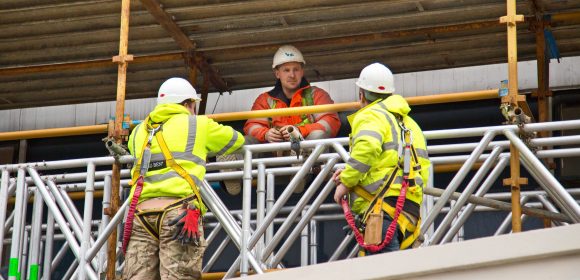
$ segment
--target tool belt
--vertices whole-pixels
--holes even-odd
[[[191,196],[178,200],[160,209],[153,209],[141,210],[137,209],[137,213],[135,213],[135,216],[140,223],[151,236],[157,240],[159,240],[159,235],[162,223],[167,212],[182,207],[183,203],[188,203],[194,200],[196,196],[192,195]],[[155,217],[155,223],[150,223],[147,218],[152,216]]]

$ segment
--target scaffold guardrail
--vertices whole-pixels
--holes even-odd
[[[202,196],[210,210],[206,218],[207,243],[219,244],[203,266],[203,273],[209,273],[229,243],[233,243],[239,250],[239,256],[221,276],[229,279],[237,272],[246,275],[283,267],[282,262],[290,248],[299,240],[301,253],[299,263],[303,266],[317,263],[318,224],[327,221],[339,221],[344,219],[338,205],[325,202],[336,186],[329,178],[335,168],[344,166],[349,157],[347,138],[301,141],[301,149],[310,150],[307,157],[265,157],[255,158],[255,154],[290,149],[290,143],[275,143],[245,146],[243,161],[207,163],[206,179],[200,187]],[[110,166],[114,160],[110,157],[0,165],[2,175],[0,183],[0,224],[5,225],[0,232],[0,252],[10,251],[10,278],[49,279],[65,255],[72,253],[75,259],[66,272],[64,279],[81,278],[98,279],[106,270],[106,244],[111,232],[123,222],[128,203],[124,203],[114,217],[101,213],[99,220],[93,213],[95,197],[102,195],[103,208],[109,207],[111,188],[111,171],[96,171],[98,166]],[[509,145],[514,145],[520,153],[521,162],[542,190],[522,192],[521,202],[524,217],[532,216],[548,218],[556,227],[580,222],[579,189],[566,189],[543,164],[541,158],[580,157],[580,136],[564,136],[534,139],[525,144],[516,134],[520,129],[529,132],[580,129],[580,120],[555,122],[529,124],[522,127],[512,125],[431,131],[424,132],[427,139],[458,139],[480,137],[480,142],[427,146],[433,165],[463,163],[445,188],[434,188],[432,179],[424,190],[422,234],[426,237],[423,247],[460,241],[462,229],[470,215],[476,211],[509,210],[509,193],[489,194],[491,187],[509,163]],[[230,210],[219,197],[209,183],[229,179],[243,179],[242,210]],[[337,245],[328,261],[338,260],[341,256],[354,257],[358,250],[351,234],[347,234]],[[288,205],[289,198],[314,165],[321,165],[320,170],[295,204]],[[69,193],[84,192],[84,210],[77,209]],[[493,234],[498,235],[508,231],[511,218],[509,214]],[[292,178],[279,196],[275,196],[275,186],[280,184],[283,176]],[[125,168],[121,173],[121,187],[126,189],[130,172]],[[252,208],[252,180],[256,180],[256,207]],[[535,147],[553,146],[553,149],[533,152],[528,145]],[[33,200],[31,219],[27,219],[28,200]],[[126,164],[134,161],[131,156],[120,157],[120,162]],[[86,168],[86,172],[68,173],[72,168]],[[480,164],[472,177],[468,176],[476,163]],[[61,247],[55,248],[55,241],[65,241]],[[460,186],[466,186],[460,194],[456,192]],[[436,226],[434,221],[438,217],[443,218]],[[493,141],[503,135],[507,140]],[[124,266],[118,261],[117,270]],[[242,171],[223,171],[237,168]],[[50,176],[41,174],[50,170]],[[49,213],[43,216],[45,207]]]

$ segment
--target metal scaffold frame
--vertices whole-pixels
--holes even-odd
[[[244,160],[207,164],[208,173],[201,189],[202,197],[211,211],[207,216],[208,243],[220,242],[203,269],[207,273],[219,258],[228,244],[233,243],[241,253],[227,272],[213,276],[230,278],[238,271],[243,275],[282,267],[281,262],[292,245],[300,239],[301,256],[300,263],[305,265],[318,263],[316,247],[321,243],[316,233],[318,223],[331,220],[339,221],[344,219],[338,205],[325,203],[335,187],[329,176],[335,168],[344,166],[350,155],[344,147],[348,142],[347,138],[301,141],[301,149],[310,151],[307,158],[285,157],[252,158],[253,154],[290,149],[290,143],[276,143],[246,146]],[[111,202],[107,199],[112,187],[110,171],[95,171],[98,166],[110,165],[115,159],[111,157],[6,165],[0,166],[2,173],[0,192],[3,198],[14,197],[14,208],[8,212],[9,199],[0,199],[0,218],[5,230],[0,232],[3,244],[10,244],[11,267],[18,267],[20,277],[42,277],[48,279],[65,254],[72,250],[75,259],[64,279],[81,278],[98,279],[100,274],[105,273],[108,256],[104,246],[108,239],[119,240],[119,234],[112,234],[123,221],[128,202],[123,203],[114,217],[109,220],[103,212],[99,220],[93,220],[94,190],[104,190],[103,208]],[[470,215],[475,211],[499,210],[511,213],[511,204],[501,199],[511,199],[509,194],[488,194],[491,186],[510,162],[506,148],[513,145],[519,151],[523,165],[542,189],[541,191],[523,192],[521,201],[523,217],[533,216],[549,220],[556,226],[580,222],[579,189],[565,189],[539,160],[545,158],[580,157],[580,148],[567,148],[566,146],[580,144],[580,136],[565,136],[534,139],[529,143],[534,147],[548,145],[560,148],[533,152],[515,134],[519,131],[533,132],[580,128],[580,120],[530,124],[523,127],[512,125],[424,132],[427,139],[460,139],[468,137],[481,137],[480,142],[427,146],[434,166],[451,163],[463,163],[460,169],[444,189],[434,188],[432,183],[425,189],[423,231],[425,238],[424,246],[453,242]],[[241,210],[230,211],[208,183],[225,179],[243,179],[243,205]],[[321,169],[294,206],[287,203],[294,190],[315,164],[321,165]],[[340,256],[353,257],[359,249],[350,233],[337,246],[329,261],[338,260]],[[84,191],[84,208],[82,216],[67,193]],[[292,179],[277,198],[273,189],[281,183],[275,178],[288,175]],[[495,235],[508,231],[512,214],[497,228]],[[29,200],[34,200],[32,220],[26,219],[25,209]],[[123,169],[120,174],[122,187],[127,186],[130,171]],[[252,208],[252,182],[256,178],[256,208]],[[86,173],[65,173],[68,168],[86,167]],[[482,164],[468,181],[469,172],[475,163]],[[118,159],[121,164],[133,162],[133,157],[127,156]],[[54,247],[54,241],[66,241],[59,249]],[[461,194],[454,191],[465,182],[466,186]],[[434,225],[434,219],[444,213],[440,224]],[[492,141],[501,134],[509,140]],[[42,176],[38,173],[49,170],[55,174]],[[216,238],[221,231],[226,233],[222,241]],[[46,219],[42,214],[44,206],[49,210]],[[233,168],[243,168],[243,171],[222,171]],[[123,264],[116,261],[115,269],[120,269]],[[115,242],[116,251],[119,255],[119,248]],[[51,256],[56,248],[56,257]]]
[[[117,159],[110,157],[5,165],[1,166],[0,203],[0,255],[4,249],[4,244],[10,244],[10,278],[50,279],[52,272],[70,250],[76,258],[63,278],[98,279],[106,272],[108,280],[124,265],[118,261],[120,233],[117,229],[124,219],[128,201],[119,206],[121,189],[127,186],[129,171],[121,166],[134,160],[129,155]],[[343,219],[337,205],[324,203],[335,186],[328,178],[334,168],[343,166],[350,156],[344,147],[349,141],[345,138],[301,142],[302,148],[312,150],[307,158],[253,158],[253,154],[290,149],[290,143],[245,146],[243,161],[207,164],[208,171],[220,171],[208,174],[200,191],[210,210],[206,227],[213,229],[207,236],[207,243],[217,242],[218,233],[224,231],[226,235],[202,270],[207,274],[230,242],[235,244],[240,253],[227,272],[212,276],[230,278],[238,271],[242,276],[282,267],[281,262],[290,248],[300,236],[301,265],[317,264],[317,226],[320,222]],[[449,164],[463,164],[445,189],[434,188],[432,179],[424,190],[423,221],[421,230],[425,238],[424,247],[461,240],[460,233],[472,212],[496,210],[511,212],[493,235],[504,234],[511,227],[513,232],[520,232],[523,219],[532,216],[547,220],[546,226],[559,226],[580,222],[579,189],[565,189],[540,160],[580,156],[580,148],[562,148],[567,145],[580,144],[580,136],[548,137],[550,131],[580,128],[580,120],[556,122],[445,130],[424,132],[427,139],[452,139],[481,136],[480,142],[459,144],[428,146],[434,167]],[[120,143],[123,137],[124,108],[127,64],[134,58],[127,53],[129,22],[129,0],[122,0],[119,54],[112,59],[118,66],[116,118],[113,127],[104,125],[0,134],[0,140],[19,139],[101,133],[109,129],[109,136]],[[499,20],[507,25],[508,48],[509,94],[501,99],[515,111],[520,108],[530,116],[524,96],[518,94],[517,65],[517,22],[523,21],[523,15],[516,15],[515,2],[507,0],[507,15]],[[243,208],[231,212],[210,186],[208,182],[241,178],[243,182]],[[350,110],[358,108],[357,102],[322,107],[272,111],[233,113],[213,117],[221,121],[260,116]],[[195,46],[170,18],[152,2],[142,0],[149,12],[166,27],[183,50],[188,53],[195,53]],[[545,53],[538,43],[539,99],[542,103],[539,116],[541,121],[549,120],[546,110],[549,91]],[[296,205],[286,205],[294,190],[315,163],[323,167]],[[190,78],[195,82],[198,68],[204,75],[203,95],[207,96],[208,81],[220,84],[206,65],[201,65],[202,57],[190,57]],[[347,234],[329,259],[333,261],[346,254],[347,259],[355,256],[359,246],[353,245],[353,234]],[[511,177],[503,181],[512,188],[509,194],[487,194],[508,164]],[[528,180],[520,177],[520,162],[540,187],[542,191],[520,192],[520,186]],[[291,180],[279,197],[273,196],[277,176],[291,176]],[[93,202],[97,195],[103,195],[103,212],[100,220],[93,220]],[[72,201],[71,193],[82,191],[84,207],[82,216]],[[496,90],[478,91],[470,100],[485,99],[495,96]],[[532,139],[524,143],[517,134],[538,132],[546,138]],[[257,179],[257,208],[252,210],[252,179]],[[28,221],[26,212],[29,199],[33,200],[32,219]],[[67,168],[87,168],[83,173],[66,173]],[[96,166],[113,165],[112,171],[96,171]],[[425,103],[418,104],[445,102],[428,96]],[[64,242],[53,258],[56,240]],[[38,171],[57,171],[56,174],[41,176]],[[499,136],[505,136],[508,141],[492,141]],[[540,150],[546,146],[560,146],[551,150]],[[466,181],[463,193],[455,192]],[[537,42],[544,42],[539,28]],[[468,182],[469,171],[478,169]],[[437,226],[434,219],[445,213]],[[244,171],[222,171],[241,167]],[[14,202],[13,211],[8,211],[12,198]],[[48,210],[45,219],[43,213],[45,205]],[[530,147],[541,148],[535,153]]]

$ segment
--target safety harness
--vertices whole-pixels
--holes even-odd
[[[123,253],[125,253],[130,239],[137,204],[143,188],[144,181],[144,177],[148,170],[151,156],[151,144],[154,136],[159,145],[165,160],[167,166],[171,168],[184,179],[185,179],[192,189],[194,196],[183,199],[177,202],[182,204],[185,210],[183,220],[183,226],[179,234],[183,236],[195,237],[199,237],[200,234],[198,230],[199,220],[201,213],[200,209],[205,209],[199,190],[195,183],[187,171],[176,162],[164,139],[162,131],[162,123],[150,123],[148,117],[143,121],[147,126],[146,128],[149,134],[147,141],[145,141],[141,150],[141,155],[138,159],[132,177],[136,185],[131,201],[124,229],[124,236],[122,246]],[[193,199],[198,200],[199,209],[187,203]],[[147,225],[143,226],[155,237]],[[174,209],[176,207],[165,208],[164,211]]]
[[[302,91],[302,98],[301,100],[302,106],[310,106],[314,105],[313,97],[314,87],[308,87]],[[310,114],[305,114],[301,115],[301,117],[302,121],[299,123],[294,125],[297,126],[305,126],[303,125],[314,123],[315,121],[314,117]],[[271,109],[276,109],[277,101],[278,100],[271,97],[269,95],[267,101],[270,108]],[[272,127],[273,119],[270,117],[268,117],[269,126]]]
[[[354,233],[357,243],[366,251],[374,253],[380,251],[391,242],[398,224],[401,232],[405,235],[412,232],[412,234],[404,238],[400,245],[400,249],[404,249],[410,246],[417,238],[420,232],[420,218],[416,224],[404,214],[401,214],[406,198],[407,189],[411,185],[415,185],[415,173],[421,169],[418,159],[416,150],[412,144],[412,138],[411,131],[406,128],[401,118],[398,118],[398,122],[401,129],[401,136],[405,144],[403,154],[400,158],[399,163],[390,174],[384,178],[384,182],[377,192],[374,196],[361,186],[355,186],[353,190],[357,195],[370,202],[362,217],[361,226],[357,227],[354,216],[350,210],[349,201],[345,195],[341,202],[346,221]],[[369,217],[376,215],[382,219],[382,212],[386,213],[396,222],[391,222],[386,232],[383,240],[377,244],[366,244],[364,235]],[[402,167],[403,173],[401,189],[394,208],[383,200],[385,193],[395,181],[396,176]],[[382,230],[382,222],[380,231]]]

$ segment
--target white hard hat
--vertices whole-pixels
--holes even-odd
[[[358,79],[356,82],[356,85],[361,88],[368,91],[380,94],[390,94],[394,93],[395,89],[394,84],[394,78],[392,72],[384,65],[380,63],[374,63],[367,66],[362,70]]]
[[[291,45],[285,45],[280,47],[274,55],[272,68],[274,69],[278,66],[288,62],[298,62],[303,64],[307,64],[306,63],[301,52],[295,47]]]
[[[157,103],[158,104],[180,103],[187,99],[191,99],[197,102],[201,101],[192,85],[186,80],[182,78],[178,78],[174,77],[167,80],[161,85],[158,92]]]

